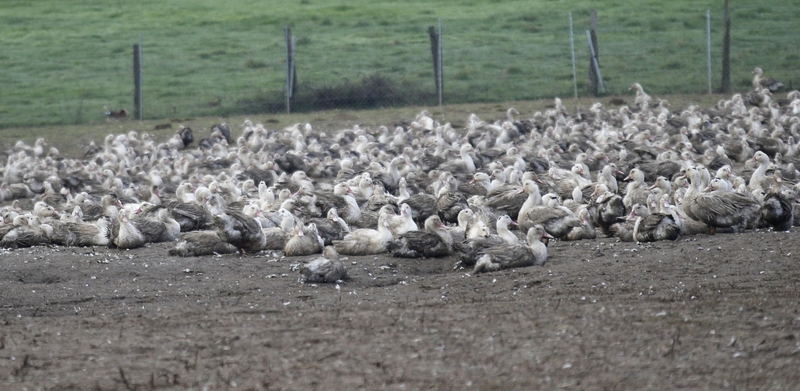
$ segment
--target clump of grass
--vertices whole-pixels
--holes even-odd
[[[673,60],[664,64],[663,68],[666,69],[670,69],[674,70],[682,68],[683,64],[679,61],[677,60]]]
[[[253,69],[257,69],[266,68],[267,64],[262,60],[249,59],[247,60],[246,60],[244,65],[246,68]]]
[[[516,66],[510,66],[506,68],[505,72],[509,75],[516,75],[521,74],[523,73],[522,69]]]
[[[312,86],[307,88],[299,87],[293,99],[292,112],[304,112],[317,110],[340,109],[364,109],[393,107],[431,103],[433,99],[433,93],[424,91],[417,85],[409,82],[399,82],[378,74],[373,74],[354,81],[347,80],[337,84],[318,86]],[[285,111],[285,93],[281,91],[262,92],[256,96],[239,100],[234,108],[226,109],[225,115],[241,114],[279,113]]]

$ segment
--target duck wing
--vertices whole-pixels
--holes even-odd
[[[423,221],[428,218],[428,217],[438,213],[437,206],[437,199],[435,196],[428,194],[414,194],[402,202],[409,205],[412,209],[412,218],[416,221]]]
[[[458,215],[462,210],[470,208],[467,202],[465,196],[459,193],[447,192],[438,197],[436,206],[439,216],[444,222],[451,223],[458,223]]]
[[[320,283],[326,282],[331,283],[341,280],[347,280],[347,270],[343,263],[337,260],[333,260],[322,257],[313,260],[302,266],[300,270],[301,274],[303,274],[305,282]]]
[[[132,219],[131,222],[142,234],[147,242],[157,242],[160,238],[166,229],[165,223],[155,220],[148,218],[138,218],[136,219]]]
[[[165,203],[164,206],[170,210],[174,219],[180,224],[182,232],[208,228],[212,224],[213,220],[208,210],[201,205],[196,203],[186,203],[176,200],[172,200]]]
[[[465,265],[470,266],[476,264],[478,259],[489,249],[506,243],[499,235],[491,235],[489,236],[470,239],[454,243],[454,251],[458,253],[460,261]]]
[[[524,245],[519,245],[503,244],[486,250],[484,255],[480,257],[474,269],[474,273],[501,270],[512,268],[533,266],[536,261],[534,254],[528,246]]]
[[[793,205],[783,194],[772,192],[765,198],[760,210],[760,225],[773,227],[776,231],[787,231],[792,227],[794,218],[793,213]]]
[[[391,252],[394,257],[410,258],[437,257],[445,256],[450,254],[450,250],[448,247],[437,234],[425,231],[410,231],[399,236],[397,240],[390,243],[387,251]]]
[[[180,240],[177,245],[168,252],[169,255],[186,257],[191,256],[197,256],[233,253],[237,251],[236,247],[222,240],[219,236],[217,231],[209,230],[196,231],[181,233]]]
[[[333,221],[329,219],[311,219],[310,222],[315,223],[318,231],[319,236],[323,239],[325,245],[331,245],[334,240],[339,240],[343,239],[346,233],[342,226]]]
[[[256,252],[262,250],[266,247],[266,238],[258,221],[245,215],[241,211],[228,209],[225,213],[215,217],[215,223],[219,231],[220,238],[243,251],[250,252]]]
[[[520,191],[520,187],[516,186],[508,186],[501,189],[501,191],[492,191],[487,196],[486,206],[510,216],[517,216],[523,204],[524,204],[528,197],[526,193]]]
[[[573,213],[568,209],[564,207],[553,208],[544,206],[537,206],[530,211],[525,218],[521,219],[519,226],[521,230],[526,231],[531,227],[538,224],[542,225],[547,233],[556,238],[562,238],[574,228],[581,226],[581,222],[577,215]]]
[[[643,242],[648,242],[664,240],[674,240],[680,237],[682,233],[681,226],[671,215],[660,213],[653,213],[642,218],[638,228],[638,234],[636,240]]]
[[[759,209],[759,203],[749,196],[734,192],[718,191],[702,194],[694,198],[690,205],[693,216],[711,227],[718,228],[732,227],[736,233],[740,229],[745,229],[751,223]]]

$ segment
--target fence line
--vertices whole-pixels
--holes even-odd
[[[265,112],[285,112],[290,104],[292,111],[322,109],[346,106],[375,107],[394,105],[434,105],[438,103],[496,102],[582,95],[576,90],[585,88],[587,79],[576,75],[576,64],[588,66],[592,57],[588,49],[575,51],[572,24],[588,28],[588,12],[582,10],[574,22],[569,12],[570,34],[568,38],[562,22],[560,31],[538,31],[532,26],[529,40],[509,41],[501,31],[492,31],[476,37],[449,25],[446,19],[440,21],[438,39],[439,64],[431,71],[427,56],[428,42],[423,28],[419,27],[419,38],[394,43],[388,55],[375,55],[374,48],[355,45],[342,46],[335,55],[310,51],[309,33],[296,28],[290,49],[279,35],[268,36],[263,42],[243,43],[191,53],[169,50],[170,46],[162,42],[149,43],[138,97],[139,111],[147,99],[148,112],[139,114],[145,119],[204,116],[220,116]],[[639,81],[651,94],[700,93],[707,75],[710,89],[714,86],[711,69],[721,63],[723,15],[708,11],[685,20],[655,22],[635,19],[613,25],[605,24],[601,14],[598,18],[597,35],[603,51],[603,85],[609,95],[624,95],[632,82]],[[83,63],[79,60],[54,58],[52,62],[41,64],[44,71],[36,78],[22,78],[3,85],[7,92],[16,86],[34,86],[67,75],[74,87],[70,96],[56,91],[42,98],[53,115],[46,119],[60,124],[102,120],[102,106],[117,110],[130,105],[131,75],[128,49],[114,54],[114,60]],[[800,29],[793,25],[785,25],[786,58],[758,60],[759,38],[736,34],[732,44],[732,62],[735,66],[733,89],[742,90],[749,86],[750,70],[758,64],[789,87],[796,76]],[[0,127],[37,123],[36,113],[25,112],[26,102],[13,100],[13,94],[6,93],[0,99]],[[670,55],[654,67],[647,61],[647,57]],[[516,22],[535,24],[535,17],[524,16]],[[232,67],[221,61],[233,57],[240,60]],[[437,67],[442,76],[431,78]],[[448,37],[441,35],[444,27],[448,28]],[[443,91],[446,73],[448,90]]]

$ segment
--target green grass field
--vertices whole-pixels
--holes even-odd
[[[321,85],[334,85],[378,74],[433,97],[435,89],[427,28],[442,19],[445,103],[498,102],[573,96],[568,14],[573,14],[579,94],[584,95],[589,53],[585,36],[591,8],[597,8],[600,61],[608,94],[623,94],[634,80],[642,83],[650,94],[701,93],[707,90],[706,49],[706,9],[711,9],[714,86],[718,88],[722,37],[722,1],[504,1],[478,0],[455,2],[302,0],[289,2],[236,0],[106,1],[92,0],[3,1],[0,9],[0,128],[103,122],[105,109],[133,108],[132,46],[143,36],[144,114],[147,119],[253,114],[265,100],[280,108],[285,79],[285,26],[291,26],[297,43],[296,52],[299,91]],[[800,39],[800,5],[776,0],[766,0],[756,4],[732,2],[732,79],[734,90],[748,89],[752,67],[761,66],[769,76],[779,78],[787,85],[797,86]],[[430,99],[415,103],[431,106]]]

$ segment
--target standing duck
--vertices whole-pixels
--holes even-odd
[[[771,77],[767,78],[762,78],[763,70],[759,67],[757,67],[751,72],[754,76],[752,82],[753,90],[758,91],[762,89],[767,89],[771,92],[774,93],[780,90],[784,85],[779,81]]]
[[[644,92],[643,88],[639,82],[632,84],[629,88],[629,90],[636,90],[635,105],[640,108],[644,108],[648,106],[652,102],[652,98]]]
[[[303,276],[302,278],[303,282],[312,283],[332,283],[348,279],[346,266],[339,260],[339,254],[333,246],[325,246],[322,256],[315,258],[304,265],[300,268],[300,272]]]
[[[431,216],[425,221],[424,230],[410,231],[399,236],[396,241],[389,245],[388,249],[394,257],[413,258],[429,257],[430,258],[446,256],[452,254],[452,238],[449,232],[445,228],[441,220],[438,216]]]
[[[473,270],[473,273],[488,272],[512,268],[532,266],[544,266],[547,260],[547,247],[539,240],[543,237],[548,238],[552,238],[541,225],[535,225],[528,230],[527,237],[527,244],[502,244],[485,250],[485,253],[478,260]]]

